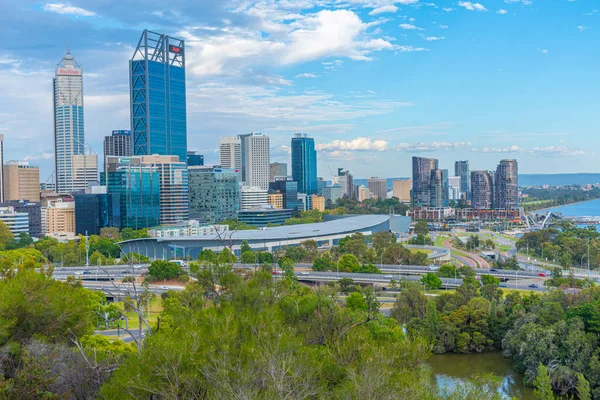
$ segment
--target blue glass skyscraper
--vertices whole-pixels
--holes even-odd
[[[133,138],[134,155],[139,156],[156,154],[161,155],[177,155],[180,161],[186,162],[187,142],[185,77],[185,48],[183,40],[173,38],[166,35],[144,30],[130,63],[130,90],[131,112],[131,127]]]
[[[317,163],[314,139],[299,133],[292,138],[291,145],[292,173],[293,180],[298,182],[298,192],[310,195],[317,193]]]

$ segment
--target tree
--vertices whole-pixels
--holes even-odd
[[[428,226],[426,221],[424,220],[419,220],[416,224],[414,230],[415,234],[420,235],[427,236],[429,232]]]
[[[109,239],[111,240],[118,241],[120,237],[119,229],[115,227],[106,227],[100,229],[100,236],[103,238]]]
[[[346,272],[351,272],[360,268],[360,264],[358,259],[355,255],[351,254],[343,254],[338,261],[339,269]]]
[[[245,264],[251,264],[256,262],[257,260],[257,258],[255,254],[252,250],[247,250],[241,253],[241,262]]]
[[[285,257],[289,258],[295,262],[301,262],[307,255],[308,254],[306,250],[303,246],[287,246],[285,249]]]
[[[534,396],[539,400],[554,400],[555,398],[553,393],[549,375],[546,367],[539,362],[537,370],[537,375],[533,383],[535,388],[534,391]]]
[[[344,294],[347,294],[351,292],[354,288],[354,281],[350,278],[343,278],[338,280],[338,283],[340,288],[340,292]]]
[[[396,242],[396,238],[394,234],[386,231],[381,231],[383,232],[378,232],[372,235],[372,240],[373,248],[380,254],[388,247]]]
[[[582,373],[578,373],[577,376],[577,387],[576,389],[579,400],[590,400],[592,399],[589,382],[587,381]]]
[[[352,310],[368,311],[368,305],[362,293],[357,291],[356,291],[349,294],[346,300],[346,307]]]
[[[314,259],[312,269],[315,271],[326,271],[332,269],[333,264],[329,254],[324,254],[319,256],[318,256]]]
[[[33,240],[28,233],[22,232],[19,234],[18,241],[18,246],[21,247],[27,247],[33,244]]]
[[[149,231],[146,229],[134,230],[131,228],[124,228],[121,232],[121,240],[125,241],[129,240],[145,238],[149,238],[150,237],[147,231]]]
[[[498,286],[500,282],[500,279],[492,275],[487,274],[483,274],[482,276],[481,274],[481,283],[484,285],[493,285]]]
[[[155,260],[148,268],[148,272],[151,278],[155,280],[167,280],[175,278],[181,274],[182,272],[181,266],[179,264],[167,261],[161,260]]]
[[[252,250],[247,241],[248,240],[243,240],[241,243],[240,248],[240,252],[243,253]]]
[[[390,316],[402,323],[406,323],[415,318],[424,318],[426,313],[426,305],[428,301],[427,297],[423,293],[418,284],[414,282],[401,282],[402,289],[393,306]]]
[[[448,278],[452,278],[459,277],[460,275],[457,266],[450,264],[445,264],[441,266],[437,272],[438,276]]]
[[[14,236],[6,224],[2,221],[0,221],[0,248],[4,248],[10,243],[14,240]]]
[[[441,288],[443,284],[440,278],[434,273],[427,273],[421,278],[421,282],[429,289],[439,289]]]
[[[235,262],[236,258],[232,251],[229,248],[225,247],[219,254],[217,258],[218,262],[221,263],[225,263],[230,264]]]

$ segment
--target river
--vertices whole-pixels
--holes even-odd
[[[449,385],[452,386],[476,374],[485,373],[492,373],[502,378],[502,385],[500,390],[506,399],[513,398],[528,400],[534,400],[533,390],[523,385],[521,375],[514,370],[510,359],[504,358],[501,352],[486,352],[488,353],[466,354],[453,354],[451,353],[431,356],[426,362],[431,368],[437,384],[441,387]]]
[[[554,207],[547,209],[556,212],[561,213],[565,216],[600,216],[600,199],[596,199],[594,200],[586,201],[584,202],[574,203],[567,205]],[[600,231],[600,226],[596,225],[596,229]]]

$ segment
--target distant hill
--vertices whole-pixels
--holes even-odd
[[[576,184],[581,185],[600,183],[600,173],[575,173],[571,174],[519,174],[519,186],[541,186],[546,184],[552,186],[559,186]]]

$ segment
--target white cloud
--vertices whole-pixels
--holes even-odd
[[[453,8],[444,8],[442,9],[446,12],[450,12],[453,11]]]
[[[447,29],[448,27],[448,25],[440,24],[439,27],[441,29]]]
[[[576,28],[581,32],[585,31],[586,30],[590,28],[587,26],[583,26],[581,25]]]
[[[316,78],[319,77],[315,74],[311,73],[302,73],[297,75],[296,74],[296,78]]]
[[[457,5],[466,9],[470,11],[487,11],[487,7],[486,9],[482,4],[478,3],[473,3],[469,1],[458,1]]]
[[[504,0],[505,3],[510,4],[520,3],[524,5],[525,6],[531,5],[532,3],[532,1],[530,0]]]
[[[509,153],[536,156],[578,156],[587,155],[584,151],[576,149],[571,149],[565,146],[558,146],[536,147],[530,149],[526,149],[516,145],[511,146],[496,148],[484,147],[480,149],[473,149],[471,151],[487,153]]]
[[[434,36],[433,36],[426,37],[426,40],[429,41],[436,41],[443,40],[446,38],[444,37],[438,37]]]
[[[429,51],[429,49],[421,47],[405,46],[398,46],[394,48],[399,52],[418,52]]]
[[[360,137],[349,141],[343,140],[335,140],[329,143],[322,143],[316,145],[317,150],[330,152],[339,151],[374,151],[381,152],[389,150],[388,142],[381,140],[371,140],[370,138]]]
[[[547,49],[538,49],[539,52],[543,54],[548,54],[549,52],[549,50]]]
[[[399,27],[404,30],[423,30],[423,28],[420,28],[412,24],[404,23],[402,24],[400,24]]]
[[[77,7],[62,3],[48,3],[44,5],[43,10],[53,12],[65,15],[70,15],[87,17],[96,15],[96,13],[79,7]]]
[[[414,144],[402,143],[393,147],[395,150],[409,152],[420,152],[443,151],[448,151],[472,146],[470,142],[421,142]]]
[[[503,9],[498,9],[496,13],[503,15],[507,14],[507,10]]]
[[[394,13],[398,11],[398,7],[394,5],[387,5],[379,7],[378,7],[369,12],[369,15],[378,15],[384,13]]]

